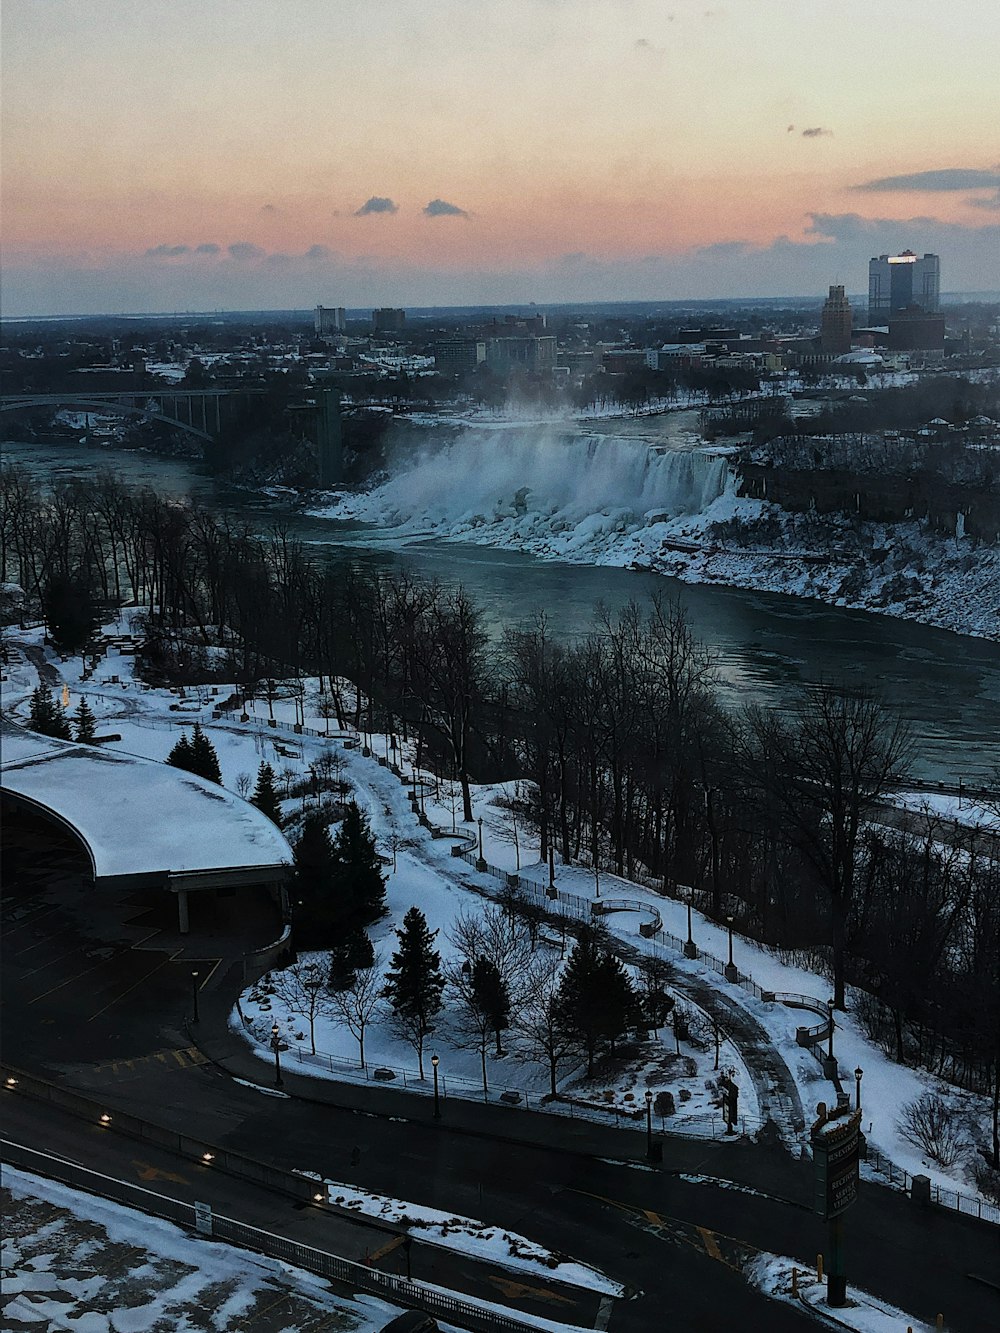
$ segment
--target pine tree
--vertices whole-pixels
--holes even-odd
[[[604,1019],[601,1034],[609,1043],[613,1053],[617,1040],[638,1020],[639,1012],[638,1000],[632,981],[621,960],[610,951],[606,951],[601,958],[600,969],[600,982],[604,1000]]]
[[[281,808],[275,785],[275,776],[273,768],[266,762],[260,762],[255,789],[250,798],[251,802],[274,822],[280,826],[282,821]]]
[[[91,745],[96,744],[96,722],[93,712],[87,703],[86,699],[81,698],[75,715],[76,733],[75,740],[80,743]]]
[[[166,762],[171,765],[190,772],[194,772],[191,743],[186,733],[182,734],[168,754]]]
[[[471,979],[472,991],[476,1004],[495,1037],[495,1052],[498,1057],[502,1055],[501,1034],[510,1025],[511,999],[509,988],[495,963],[487,958],[478,958],[473,966]]]
[[[371,967],[374,963],[375,953],[374,948],[365,930],[357,930],[345,936],[331,945],[329,952],[328,988],[333,992],[349,990],[354,986],[357,973]]]
[[[591,927],[583,927],[570,955],[559,987],[558,1000],[566,1024],[576,1035],[587,1051],[589,1077],[593,1076],[594,1059],[599,1043],[607,1041],[612,1045],[625,1032],[636,1010],[636,999],[632,984],[620,960],[607,949],[602,947],[600,937]]]
[[[299,946],[313,948],[325,948],[341,940],[343,932],[339,928],[334,887],[333,847],[326,821],[322,814],[315,812],[306,817],[301,834],[294,847],[296,916],[295,923]]]
[[[216,751],[211,741],[205,734],[199,722],[195,722],[191,742],[192,772],[218,784],[222,785],[221,771]]]
[[[40,684],[31,694],[28,724],[29,728],[42,734],[62,739],[71,739],[70,725],[62,708],[55,702],[47,689]]]
[[[336,888],[343,912],[343,928],[346,933],[353,933],[377,921],[385,912],[384,900],[386,879],[367,817],[353,800],[347,804],[344,817],[333,843]]]
[[[398,1034],[412,1045],[417,1053],[420,1073],[423,1079],[423,1054],[425,1037],[433,1031],[433,1022],[442,1007],[442,993],[444,986],[440,956],[433,943],[437,933],[429,930],[423,913],[414,905],[405,915],[402,926],[396,933],[399,947],[392,957],[383,994],[391,1006],[394,1025]]]

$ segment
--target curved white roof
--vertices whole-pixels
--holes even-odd
[[[281,877],[292,860],[292,849],[276,825],[254,806],[216,784],[172,766],[108,748],[69,743],[42,736],[3,720],[0,724],[0,791],[42,809],[72,828],[87,848],[96,880],[120,877],[175,878],[205,876],[271,879]]]

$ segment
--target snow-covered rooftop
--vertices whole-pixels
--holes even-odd
[[[216,784],[166,764],[114,750],[65,742],[29,732],[4,719],[0,721],[0,790],[47,811],[71,827],[86,845],[96,880],[122,876],[171,877],[228,872],[264,879],[279,877],[292,859],[291,849],[276,825],[255,807]]]

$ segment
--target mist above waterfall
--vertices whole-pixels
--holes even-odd
[[[416,522],[438,528],[531,518],[570,527],[594,516],[615,514],[626,523],[643,522],[648,514],[663,518],[700,512],[723,492],[727,470],[725,460],[697,451],[652,450],[647,441],[612,435],[571,433],[550,428],[521,427],[502,430],[469,430],[422,444],[414,454],[397,453],[388,480],[351,507],[358,516],[395,526]]]

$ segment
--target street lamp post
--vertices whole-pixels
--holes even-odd
[[[436,1120],[440,1118],[440,1106],[438,1073],[439,1061],[438,1054],[433,1054],[431,1060],[433,1075],[433,1115]]]
[[[274,1054],[275,1064],[275,1086],[279,1087],[283,1086],[283,1082],[280,1065],[280,1031],[276,1020],[272,1025],[271,1034],[271,1043]]]
[[[864,1071],[861,1067],[857,1067],[854,1072],[856,1084],[856,1099],[855,1104],[856,1110],[860,1111],[861,1107],[861,1083]]]
[[[653,1155],[652,1113],[652,1104],[653,1096],[651,1090],[647,1089],[645,1093],[647,1138],[647,1159],[652,1159]]]
[[[199,1020],[199,1008],[198,985],[199,972],[196,969],[191,972],[192,982],[193,1016],[193,1022],[197,1023]]]
[[[838,1068],[834,1053],[834,1009],[835,1001],[831,997],[827,1002],[828,1016],[828,1040],[827,1053],[823,1063],[823,1069],[824,1077],[836,1081]]]
[[[483,820],[480,816],[478,819],[478,847],[479,851],[478,864],[478,868],[481,870],[485,869],[486,863],[485,864],[483,837]]]
[[[728,915],[726,919],[728,934],[728,960],[724,970],[724,975],[726,980],[732,983],[738,981],[739,974],[734,962],[733,951],[733,915]]]
[[[693,939],[692,916],[692,910],[694,887],[689,890],[687,901],[687,939],[685,942],[683,951],[685,957],[692,959],[697,957],[697,949]]]

